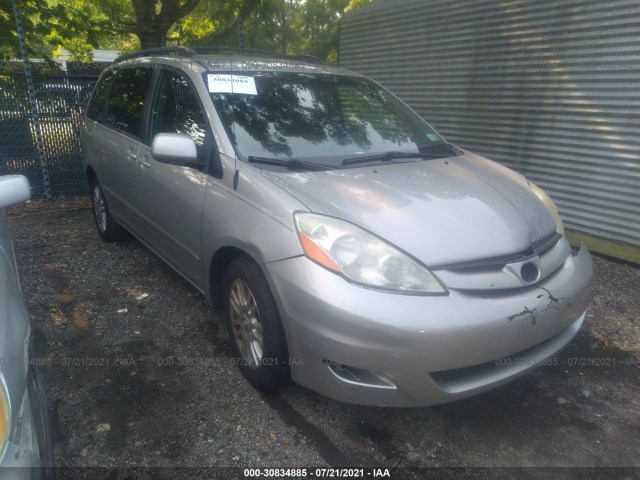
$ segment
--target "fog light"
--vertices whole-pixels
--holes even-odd
[[[396,389],[396,385],[389,379],[385,376],[375,372],[346,365],[330,360],[324,359],[323,362],[336,377],[341,380],[352,385],[369,388]]]

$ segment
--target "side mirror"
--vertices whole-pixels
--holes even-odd
[[[189,135],[182,133],[159,133],[154,137],[151,148],[152,156],[159,162],[175,165],[184,166],[200,166],[202,162],[199,162],[195,142]]]
[[[31,197],[30,185],[28,179],[22,175],[6,175],[4,176],[0,176],[0,209],[2,209],[25,202]]]

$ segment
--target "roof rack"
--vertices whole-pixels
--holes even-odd
[[[315,63],[319,64],[326,65],[326,61],[323,60],[318,57],[312,55],[304,54],[306,55],[301,55],[289,56],[286,58],[290,58],[296,60],[302,61],[306,61],[310,63]]]
[[[253,54],[278,58],[303,61],[320,64],[326,64],[322,59],[309,55],[302,55],[290,56],[274,52],[255,49],[244,49],[227,47],[207,46],[190,47],[182,46],[169,46],[167,47],[161,47],[146,49],[119,56],[113,63],[116,63],[131,59],[145,56],[171,54],[181,57],[195,59],[201,54],[220,52],[230,52],[242,55]]]
[[[284,59],[306,61],[321,64],[325,64],[324,61],[317,57],[309,55],[287,55],[271,51],[256,49],[248,49],[228,47],[208,46],[195,46],[189,48],[200,54],[219,52],[229,52],[241,54],[253,54]]]
[[[193,58],[198,56],[198,53],[192,48],[181,46],[170,46],[164,47],[150,48],[119,56],[113,63],[123,62],[122,61],[145,56],[167,54],[174,54],[180,57]]]

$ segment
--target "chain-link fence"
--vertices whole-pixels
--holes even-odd
[[[88,194],[81,164],[82,154],[80,138],[80,126],[84,109],[98,76],[98,71],[79,76],[34,74],[32,78],[36,99],[36,116],[29,101],[25,74],[11,73],[3,75],[0,71],[0,175],[18,173],[26,175],[31,183],[33,198],[41,198],[47,196],[54,198]],[[43,141],[40,155],[37,146],[38,136]]]

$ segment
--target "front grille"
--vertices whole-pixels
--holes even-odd
[[[464,262],[446,265],[441,265],[436,267],[437,270],[447,270],[460,273],[471,273],[491,271],[499,271],[504,268],[507,264],[523,262],[534,257],[542,255],[555,246],[562,236],[561,234],[554,232],[553,234],[543,239],[533,243],[529,248],[524,251],[495,257]]]

